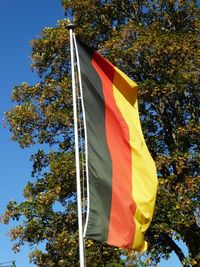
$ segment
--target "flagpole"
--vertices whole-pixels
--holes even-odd
[[[74,63],[74,50],[73,35],[73,31],[74,25],[70,22],[67,26],[68,31],[69,29],[70,35],[70,45],[71,63],[72,83],[73,103],[74,124],[74,129],[75,149],[76,170],[77,194],[77,198],[78,214],[78,221],[79,241],[79,253],[80,267],[84,267],[84,254],[83,235],[83,231],[82,214],[82,210],[81,191],[80,172],[79,151],[78,132],[77,113],[76,92],[75,78]]]

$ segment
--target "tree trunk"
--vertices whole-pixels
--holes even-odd
[[[199,255],[200,257],[200,229],[196,223],[195,223],[191,225],[190,228],[185,231],[185,234],[184,239],[189,250],[190,256],[197,262],[192,264],[193,267],[200,267],[200,261],[197,256]]]

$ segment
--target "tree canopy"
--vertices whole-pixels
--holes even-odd
[[[168,258],[172,250],[176,253],[183,266],[200,266],[200,257],[199,242],[200,238],[199,201],[199,128],[198,124],[200,51],[199,47],[200,25],[198,1],[190,0],[121,0],[84,0],[63,0],[62,4],[68,17],[73,17],[76,25],[75,32],[85,42],[96,49],[130,77],[139,84],[139,108],[143,132],[150,151],[156,163],[159,180],[159,187],[154,218],[150,228],[146,235],[149,245],[148,251],[143,261],[132,251],[124,251],[90,240],[86,240],[87,258],[88,266],[134,266],[147,266],[158,263],[161,258]],[[77,219],[73,127],[71,82],[70,73],[69,34],[66,29],[67,21],[62,19],[55,28],[44,28],[39,39],[32,40],[32,68],[38,72],[38,83],[31,85],[24,83],[13,88],[12,98],[15,103],[12,109],[5,113],[13,138],[23,148],[36,144],[46,145],[31,157],[33,164],[32,179],[24,189],[24,201],[20,203],[10,201],[3,216],[4,223],[8,223],[10,219],[19,220],[19,225],[10,231],[11,240],[15,240],[14,250],[18,251],[21,245],[27,243],[31,245],[43,242],[47,251],[36,249],[29,257],[38,266],[78,266]],[[183,240],[188,248],[189,256],[184,255],[176,240]]]

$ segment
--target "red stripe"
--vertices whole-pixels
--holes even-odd
[[[101,78],[105,103],[105,117],[106,137],[112,161],[112,201],[111,205],[109,229],[107,244],[118,246],[124,248],[131,248],[134,240],[135,228],[134,218],[133,218],[136,208],[136,206],[132,198],[132,163],[129,128],[116,104],[113,92],[113,82],[115,70],[113,65],[95,52],[93,56],[92,64]]]

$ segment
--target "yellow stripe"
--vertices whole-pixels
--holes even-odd
[[[147,249],[147,244],[144,240],[144,234],[149,226],[152,218],[155,204],[156,193],[157,189],[157,177],[156,173],[155,164],[149,152],[144,139],[142,132],[139,116],[137,100],[137,84],[127,77],[125,74],[115,67],[115,73],[113,83],[113,90],[116,103],[129,128],[130,134],[130,143],[132,150],[132,197],[136,203],[137,207],[134,217],[136,228],[135,237],[133,245],[134,250],[143,251]]]

